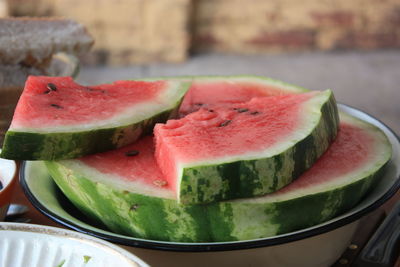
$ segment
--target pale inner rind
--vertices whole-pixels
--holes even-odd
[[[97,182],[106,185],[118,190],[131,192],[134,193],[144,195],[169,199],[175,199],[175,196],[172,190],[160,187],[147,184],[143,182],[138,177],[137,181],[127,180],[127,179],[116,174],[108,173],[103,173],[94,168],[88,166],[81,161],[77,160],[63,160],[58,163],[73,171],[77,171],[80,175],[94,182]]]

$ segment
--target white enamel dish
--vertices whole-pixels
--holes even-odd
[[[377,186],[357,206],[345,213],[321,224],[297,231],[272,237],[243,241],[203,243],[189,243],[169,242],[136,238],[113,233],[90,221],[69,202],[54,183],[41,162],[24,162],[20,175],[20,180],[26,194],[35,207],[47,216],[60,223],[75,230],[95,236],[124,246],[151,264],[163,263],[163,266],[184,266],[188,264],[192,266],[202,266],[206,263],[210,266],[216,266],[222,263],[232,266],[241,266],[245,264],[253,266],[329,266],[338,258],[348,245],[356,229],[360,218],[378,208],[397,192],[400,185],[400,145],[398,137],[385,125],[371,116],[359,110],[343,105],[339,105],[340,110],[373,124],[382,129],[388,137],[393,147],[393,156],[387,167],[387,171]]]
[[[103,240],[69,230],[52,227],[31,224],[13,223],[3,223],[0,223],[0,266],[11,267],[33,267],[37,266],[44,267],[105,267],[113,266],[124,267],[147,267],[148,265],[140,259],[127,251],[117,246]]]

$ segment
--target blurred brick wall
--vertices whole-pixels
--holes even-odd
[[[10,15],[23,15],[46,16],[53,15],[70,17],[86,25],[96,41],[93,51],[85,62],[119,65],[165,61],[170,62],[179,62],[186,59],[189,49],[196,51],[215,51],[232,53],[261,53],[289,51],[346,49],[366,49],[400,47],[400,0],[227,0],[18,0],[8,0]]]
[[[189,43],[188,21],[191,9],[191,0],[8,0],[10,15],[25,16],[61,16],[74,19],[86,26],[95,39],[95,44],[90,54],[84,59],[85,63],[119,65],[125,65],[135,63],[144,63],[165,61],[170,62],[180,62],[186,60]]]
[[[217,51],[247,53],[254,53],[274,51],[301,50],[321,49],[325,50],[347,48],[369,49],[374,48],[400,47],[400,0],[273,0],[269,1],[259,0],[194,0],[193,45],[194,50],[201,51]]]
[[[187,31],[187,21],[190,8],[190,0],[83,0],[55,0],[53,10],[55,15],[70,17],[86,25],[95,38],[94,56],[93,60],[114,65],[125,64],[163,61],[178,62],[185,60],[188,48],[189,33]]]

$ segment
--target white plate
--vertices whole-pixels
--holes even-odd
[[[89,236],[68,230],[52,227],[31,224],[11,223],[0,223],[0,266],[9,267],[104,267],[116,266],[121,267],[144,267],[148,265],[140,259],[132,254],[108,242]]]

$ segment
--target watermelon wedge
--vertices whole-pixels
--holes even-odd
[[[220,107],[226,105],[241,103],[249,101],[255,97],[275,96],[282,95],[303,93],[308,91],[307,89],[269,78],[260,76],[242,75],[237,75],[233,76],[193,76],[171,77],[164,77],[164,79],[170,79],[182,81],[188,81],[192,82],[190,89],[185,96],[179,111],[182,116],[189,114],[202,108],[211,108],[216,106]]]
[[[170,120],[165,124],[157,124],[154,130],[156,145],[156,159],[167,181],[169,187],[176,191],[178,201],[185,204],[206,203],[223,200],[263,195],[277,190],[290,183],[313,164],[321,154],[325,151],[336,136],[338,123],[338,118],[336,105],[332,92],[328,91],[254,98],[249,102],[198,110],[179,120]]]
[[[133,142],[145,133],[150,132],[156,122],[162,122],[177,115],[179,107],[184,95],[189,87],[189,83],[174,81],[118,81],[113,83],[93,86],[85,86],[75,83],[71,77],[54,77],[30,76],[27,80],[24,90],[17,105],[11,125],[5,137],[1,157],[12,159],[20,159],[31,160],[44,159],[48,160],[57,159],[73,158],[88,154],[114,149]]]
[[[174,191],[168,187],[156,163],[153,153],[154,146],[151,137],[146,137],[131,145],[112,151],[96,154],[73,160],[47,161],[46,165],[52,177],[67,197],[86,214],[102,222],[114,232],[149,239],[188,242],[222,241],[255,239],[289,232],[323,222],[351,208],[366,194],[385,171],[384,167],[391,157],[391,147],[385,135],[375,126],[341,113],[341,123],[337,138],[329,148],[310,169],[289,185],[274,193],[259,197],[233,200],[201,205],[183,205],[177,203]]]

